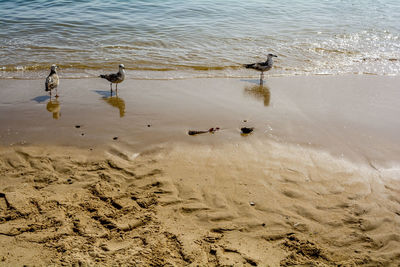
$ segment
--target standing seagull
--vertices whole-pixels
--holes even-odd
[[[45,86],[45,91],[50,91],[50,97],[51,95],[51,91],[54,89],[56,89],[56,97],[58,97],[57,88],[59,84],[59,78],[56,71],[58,67],[54,64],[51,66],[51,70],[50,73],[46,79]]]
[[[260,80],[260,82],[261,84],[264,77],[264,72],[269,70],[272,68],[273,64],[273,57],[277,57],[276,55],[272,54],[268,54],[267,60],[264,62],[255,63],[251,64],[245,64],[244,67],[254,69],[260,71],[261,71]]]
[[[99,77],[103,78],[109,81],[110,83],[110,88],[112,93],[112,83],[115,83],[116,85],[116,93],[117,91],[117,84],[123,82],[125,78],[125,68],[123,64],[120,64],[118,73],[101,75]]]

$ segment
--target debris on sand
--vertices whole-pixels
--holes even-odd
[[[251,133],[254,129],[254,127],[249,127],[251,128],[247,127],[242,127],[241,130],[242,134],[247,134]]]
[[[221,129],[218,127],[214,127],[216,128],[211,128],[208,130],[199,130],[201,131],[195,130],[189,130],[188,133],[190,135],[194,135],[206,133],[213,133]]]

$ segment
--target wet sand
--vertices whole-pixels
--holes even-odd
[[[120,86],[118,97],[110,97],[107,83],[99,79],[61,80],[58,99],[50,101],[43,92],[41,80],[0,80],[0,141],[2,145],[0,159],[0,244],[4,249],[0,253],[1,265],[95,264],[178,265],[322,265],[397,265],[400,261],[400,180],[400,145],[396,139],[400,124],[397,118],[400,108],[396,103],[400,96],[396,86],[400,82],[398,77],[362,76],[312,76],[306,77],[271,78],[260,88],[255,80],[227,79],[160,80],[127,80]],[[204,130],[219,126],[220,131],[194,136],[187,135],[187,130]],[[242,126],[255,127],[254,132],[246,136],[239,134]]]

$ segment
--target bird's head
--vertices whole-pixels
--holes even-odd
[[[57,72],[56,71],[58,68],[54,63],[51,67],[51,71],[53,72]]]
[[[268,56],[268,58],[274,57],[278,57],[276,55],[269,53]]]
[[[119,67],[119,69],[125,69],[124,65],[122,64],[120,64]]]

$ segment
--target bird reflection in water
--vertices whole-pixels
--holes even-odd
[[[263,84],[263,82],[260,82],[260,84],[249,86],[245,87],[244,91],[245,93],[254,97],[258,99],[262,99],[264,103],[264,106],[269,106],[270,102],[271,95],[269,87]]]
[[[58,97],[56,97],[53,99],[50,97],[49,101],[46,106],[47,111],[48,111],[53,114],[53,119],[59,119],[60,115],[60,104],[58,100]]]
[[[109,92],[105,93],[105,91],[95,91],[98,93],[104,96],[101,98],[107,103],[112,106],[118,108],[119,110],[120,117],[123,117],[125,114],[125,101],[116,94],[115,93],[114,97],[112,91],[111,93]]]

